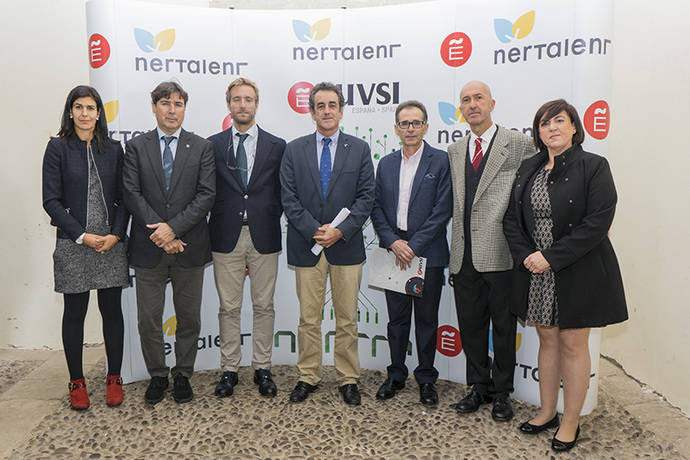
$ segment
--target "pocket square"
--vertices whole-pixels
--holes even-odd
[[[435,175],[431,173],[427,173],[424,177],[424,179],[435,179],[436,177]]]

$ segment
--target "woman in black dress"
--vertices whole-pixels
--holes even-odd
[[[96,289],[103,322],[103,330],[108,366],[106,381],[106,404],[117,407],[123,400],[122,383],[120,376],[123,348],[123,318],[121,310],[121,290],[129,284],[125,237],[129,215],[122,203],[122,176],[123,152],[120,143],[109,138],[102,101],[95,89],[87,86],[77,86],[68,95],[62,116],[61,126],[57,136],[49,141],[43,160],[43,206],[57,229],[56,248],[53,255],[55,290],[64,295],[64,311],[62,323],[62,338],[70,376],[69,390],[71,407],[78,410],[87,409],[90,404],[82,370],[83,328],[91,289]]]
[[[517,173],[509,206],[504,219],[504,230],[515,262],[512,306],[515,314],[528,324],[536,326],[540,342],[538,359],[541,408],[536,417],[522,424],[519,429],[524,433],[535,434],[549,428],[559,427],[552,440],[552,448],[557,451],[570,450],[579,436],[579,417],[589,385],[590,357],[588,346],[590,328],[624,321],[628,318],[619,266],[608,234],[614,215],[617,197],[609,165],[605,158],[583,150],[584,131],[575,108],[562,99],[545,103],[537,112],[533,122],[533,139],[539,153],[522,164]],[[564,409],[560,427],[556,408],[561,379],[563,383]]]

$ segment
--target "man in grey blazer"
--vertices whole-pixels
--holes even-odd
[[[280,172],[282,205],[288,221],[287,246],[288,264],[295,266],[297,294],[300,302],[300,320],[298,330],[298,367],[300,378],[290,397],[291,402],[303,401],[315,390],[321,379],[322,350],[321,321],[324,304],[327,278],[330,274],[332,298],[336,319],[334,362],[339,378],[340,391],[346,404],[359,405],[361,397],[356,383],[360,375],[358,352],[357,312],[358,296],[365,253],[362,228],[372,209],[374,200],[374,171],[369,147],[364,141],[339,131],[339,122],[343,114],[344,98],[340,89],[331,83],[318,83],[312,90],[309,97],[310,113],[317,126],[317,132],[294,140],[286,145]],[[351,211],[343,222],[335,226],[329,225],[344,207]],[[325,249],[319,253],[311,252],[315,242]]]
[[[530,138],[518,132],[496,126],[490,117],[495,104],[488,86],[484,82],[472,81],[464,86],[460,94],[460,110],[470,126],[471,133],[449,147],[454,202],[450,262],[449,267],[452,281],[462,343],[467,362],[466,372],[467,384],[473,388],[456,406],[459,413],[474,413],[481,404],[493,401],[492,416],[496,421],[508,421],[514,416],[509,396],[513,389],[515,361],[516,319],[509,311],[510,273],[513,263],[502,225],[516,171],[524,159],[534,154],[534,148]],[[490,320],[492,325],[494,357],[492,361],[488,353]]]
[[[162,400],[168,385],[169,370],[166,366],[162,324],[166,284],[171,280],[176,317],[175,348],[176,365],[171,372],[174,378],[173,397],[179,403],[190,401],[194,396],[189,380],[193,372],[200,326],[200,311],[204,265],[211,260],[209,236],[206,217],[214,202],[216,182],[213,148],[210,142],[182,129],[188,94],[175,82],[162,82],[151,92],[152,108],[157,120],[157,128],[134,138],[127,143],[123,174],[124,200],[133,217],[129,245],[129,262],[135,272],[139,332],[143,355],[151,380],[145,395],[145,401],[153,405]]]

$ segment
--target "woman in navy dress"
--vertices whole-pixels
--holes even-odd
[[[109,138],[102,101],[95,89],[88,86],[76,86],[67,97],[58,134],[48,142],[43,161],[43,207],[51,218],[51,224],[57,227],[56,247],[53,255],[55,288],[64,298],[64,311],[62,323],[62,338],[70,376],[70,404],[73,409],[84,410],[90,405],[82,368],[83,331],[90,291],[97,290],[98,304],[102,319],[108,369],[106,380],[106,402],[110,407],[122,404],[123,396],[120,374],[123,349],[123,318],[121,310],[121,290],[129,284],[126,250],[126,231],[129,215],[122,203],[122,177],[123,151],[120,143]]]

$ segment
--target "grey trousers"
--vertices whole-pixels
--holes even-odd
[[[135,267],[136,293],[138,317],[138,326],[142,351],[147,370],[151,376],[167,377],[169,370],[165,362],[165,344],[163,338],[162,318],[164,309],[166,284],[170,279],[172,286],[174,307],[176,319],[174,352],[175,350],[176,363],[171,372],[173,376],[180,374],[191,378],[196,357],[201,323],[200,316],[204,267],[182,267],[177,264],[175,255],[164,254],[158,266],[150,269]]]

